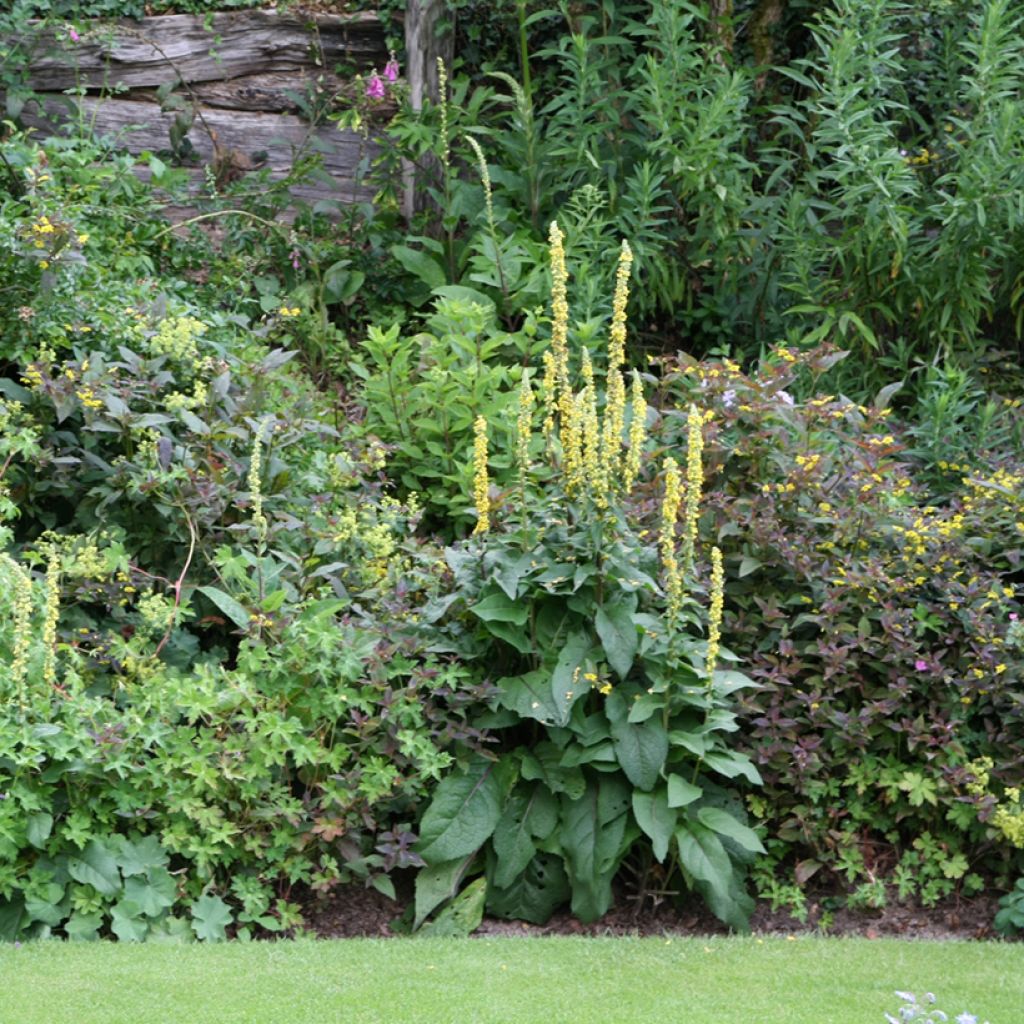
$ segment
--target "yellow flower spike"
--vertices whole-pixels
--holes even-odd
[[[629,293],[629,281],[633,259],[633,254],[627,241],[623,240],[620,253],[613,303],[613,311],[609,337],[608,371],[618,370],[625,362],[626,318],[626,310]]]
[[[673,458],[667,456],[662,464],[665,474],[665,490],[662,503],[659,544],[665,577],[665,587],[667,599],[667,615],[670,631],[673,627],[682,605],[683,593],[683,579],[675,552],[675,541],[676,527],[681,499],[681,483],[677,464]]]
[[[563,422],[563,459],[566,490],[570,497],[575,497],[581,493],[585,483],[584,460],[584,424],[585,418],[584,395],[574,396],[570,394],[568,416]]]
[[[61,563],[60,556],[55,549],[51,549],[45,579],[45,609],[42,636],[42,642],[44,650],[43,681],[50,686],[57,685],[56,653],[57,631],[60,613],[60,583]]]
[[[601,450],[601,458],[603,474],[609,485],[613,486],[621,479],[622,443],[625,421],[625,382],[618,367],[609,369],[607,378],[606,403],[602,427]]]
[[[556,361],[549,348],[543,354],[544,372],[541,385],[542,400],[545,413],[543,432],[545,438],[549,438],[554,430],[554,420],[558,406]]]
[[[268,523],[263,511],[262,479],[261,475],[262,467],[262,424],[254,433],[247,483],[252,511],[252,522],[257,531],[257,535],[261,544],[266,541]]]
[[[600,446],[600,433],[597,406],[596,388],[592,362],[588,351],[584,349],[582,355],[582,374],[584,385],[582,396],[583,474],[594,501],[601,508],[607,507],[607,490],[602,467]]]
[[[566,433],[572,416],[574,400],[570,384],[569,371],[568,328],[569,309],[567,295],[568,276],[565,263],[564,237],[556,222],[552,220],[549,237],[549,257],[552,282],[552,307],[551,350],[554,360],[558,394],[558,405],[561,418],[562,442],[563,452],[568,452],[572,438]]]
[[[474,443],[473,456],[474,478],[474,499],[477,517],[477,522],[473,534],[486,534],[490,528],[490,504],[489,493],[487,420],[482,416],[478,416],[474,424]]]
[[[698,523],[703,482],[703,468],[702,463],[703,441],[702,427],[704,418],[695,405],[690,405],[688,421],[687,480],[683,538],[683,562],[685,571],[692,573],[698,529]]]
[[[629,444],[624,468],[623,483],[625,493],[629,494],[640,471],[644,444],[646,439],[646,414],[647,408],[641,379],[638,371],[633,370],[631,394],[632,417],[629,433]]]
[[[437,71],[442,143],[441,150],[441,161],[446,171],[450,167],[450,147],[448,117],[447,84],[448,78],[446,65],[444,59],[439,56],[436,60]]]
[[[713,547],[711,553],[711,563],[712,561],[707,651],[705,663],[708,685],[711,685],[719,654],[724,602],[724,571],[721,551],[717,547]]]
[[[517,420],[516,445],[516,457],[519,468],[521,484],[524,488],[530,467],[529,449],[531,437],[534,397],[530,384],[529,373],[524,371],[522,378],[519,395],[519,410]]]

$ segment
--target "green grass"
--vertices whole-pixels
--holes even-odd
[[[39,943],[0,949],[0,1024],[398,1024],[598,1024],[884,1024],[883,1011],[896,1011],[893,989],[934,990],[951,1017],[967,1009],[994,1024],[1019,1024],[1024,1018],[1024,945],[813,939],[502,939],[464,940],[367,940],[191,946]]]

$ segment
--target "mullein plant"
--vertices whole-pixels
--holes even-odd
[[[500,757],[469,759],[442,783],[421,824],[418,852],[428,866],[417,886],[416,926],[423,925],[469,874],[484,869],[491,913],[541,922],[563,901],[584,921],[599,918],[611,904],[613,878],[625,858],[700,892],[718,916],[737,930],[745,929],[752,905],[743,884],[746,865],[763,846],[746,822],[736,788],[761,782],[751,761],[731,749],[727,736],[736,729],[731,694],[751,681],[721,664],[734,657],[721,646],[724,570],[717,548],[705,554],[699,535],[703,414],[691,409],[684,473],[671,453],[651,475],[642,377],[634,370],[627,389],[627,309],[633,256],[628,243],[620,248],[605,359],[573,352],[563,235],[552,223],[549,248],[552,289],[551,342],[539,368],[523,370],[513,451],[490,450],[484,416],[475,422],[472,470],[477,522],[473,537],[446,552],[466,614],[449,620],[452,648],[483,665],[496,695],[483,724],[499,733]],[[512,464],[519,483],[497,498],[488,467]],[[531,378],[540,373],[536,401]]]

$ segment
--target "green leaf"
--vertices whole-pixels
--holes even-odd
[[[158,917],[166,909],[174,904],[177,894],[177,886],[174,879],[165,868],[153,868],[147,878],[135,876],[126,879],[124,889],[125,899],[138,906],[143,914],[149,917]]]
[[[465,938],[478,928],[482,920],[486,899],[487,883],[485,878],[479,878],[472,882],[432,921],[426,923],[419,929],[418,934],[425,937],[450,937]]]
[[[523,873],[506,888],[492,886],[488,891],[487,908],[489,913],[501,918],[525,921],[536,924],[545,924],[557,908],[569,900],[571,893],[569,881],[561,858],[552,854],[540,853],[532,860]]]
[[[677,829],[676,837],[681,863],[693,878],[708,885],[711,889],[724,895],[728,893],[729,885],[733,870],[728,854],[719,839],[711,830],[700,824],[692,822]]]
[[[148,931],[148,923],[143,918],[141,908],[131,900],[123,899],[111,908],[111,929],[121,941],[133,941],[140,942],[145,939]]]
[[[448,861],[475,852],[493,833],[501,814],[503,795],[494,762],[478,757],[465,771],[449,775],[438,785],[433,799],[422,820],[417,851],[429,863]]]
[[[120,837],[115,853],[117,861],[125,877],[148,874],[151,870],[165,868],[169,862],[169,858],[156,836],[150,835],[140,839],[131,840],[126,837]]]
[[[53,823],[53,816],[46,812],[38,812],[29,815],[27,820],[26,837],[29,844],[38,849],[43,848],[52,831]]]
[[[166,943],[187,943],[193,941],[193,934],[191,926],[186,919],[173,916],[169,916],[150,925],[148,941]]]
[[[192,928],[199,940],[211,942],[223,941],[226,936],[226,927],[232,923],[232,913],[229,907],[221,898],[215,896],[203,895],[191,906]]]
[[[734,752],[725,753],[719,752],[706,752],[703,759],[706,766],[712,770],[728,778],[734,778],[738,775],[742,775],[755,785],[762,785],[762,779],[757,769],[746,755]]]
[[[497,683],[499,694],[498,701],[502,706],[514,711],[522,717],[536,720],[544,724],[552,724],[560,721],[561,708],[557,706],[552,696],[550,674],[543,670],[537,670],[520,676],[501,678]]]
[[[500,888],[507,888],[523,871],[533,858],[536,851],[535,838],[544,839],[553,831],[557,823],[558,809],[556,800],[550,792],[541,786],[534,786],[529,793],[515,793],[511,796],[495,829],[493,837],[493,847],[497,860],[497,868],[493,876],[493,883]]]
[[[418,872],[415,881],[415,914],[413,929],[417,928],[438,905],[454,896],[470,864],[475,856],[475,851],[467,856],[428,865]]]
[[[63,927],[69,939],[73,941],[94,941],[98,939],[98,934],[103,922],[103,915],[99,913],[89,913],[75,912]]]
[[[210,586],[201,586],[196,589],[206,596],[240,629],[247,630],[250,622],[249,612],[238,602],[234,598],[217,588]]]
[[[701,807],[696,814],[700,823],[717,833],[731,838],[743,848],[754,853],[762,853],[766,852],[761,840],[754,831],[723,809],[714,807]]]
[[[404,269],[423,282],[432,289],[444,286],[446,282],[446,275],[439,262],[425,252],[413,249],[408,246],[398,244],[391,247],[391,253]]]
[[[67,865],[68,872],[74,880],[92,886],[101,895],[110,897],[119,894],[121,887],[121,881],[116,861],[104,845],[97,840],[92,840],[80,854],[69,856]]]
[[[667,782],[668,806],[675,808],[681,808],[688,805],[703,795],[703,791],[700,787],[693,784],[675,774],[669,774]]]
[[[61,906],[65,893],[64,886],[51,881],[43,887],[43,891],[33,896],[26,896],[25,901],[25,909],[31,920],[39,921],[51,927],[56,927],[64,920],[68,912],[66,906]]]
[[[616,756],[626,776],[633,785],[642,790],[651,790],[656,784],[668,754],[669,746],[668,734],[661,720],[652,718],[638,724],[630,723],[624,716],[612,721],[611,730]]]
[[[636,595],[623,595],[614,601],[608,601],[596,611],[595,626],[609,664],[621,679],[625,679],[632,667],[639,643],[639,634],[634,618],[636,607]]]
[[[505,594],[501,592],[496,592],[489,595],[470,607],[470,611],[479,618],[488,622],[493,621],[511,623],[517,625],[525,625],[528,615],[528,606],[526,602],[512,600]]]
[[[590,641],[588,636],[581,632],[572,632],[568,636],[562,649],[551,678],[551,694],[558,713],[553,719],[554,725],[565,726],[569,721],[573,704],[588,692],[587,684],[575,677],[590,650]]]
[[[562,764],[562,751],[549,741],[541,741],[522,757],[521,774],[523,779],[541,781],[551,793],[564,793],[570,800],[580,799],[587,785],[580,767],[572,767]]]
[[[667,856],[671,839],[677,824],[678,811],[669,806],[666,790],[661,786],[657,791],[650,793],[634,791],[632,797],[633,812],[639,826],[652,842],[652,850],[658,862],[663,862]]]
[[[630,805],[629,788],[619,775],[603,775],[590,782],[581,799],[572,801],[563,798],[560,835],[568,866],[572,895],[572,911],[585,923],[596,920],[608,910],[612,899],[611,883],[628,845],[626,838],[627,813]]]

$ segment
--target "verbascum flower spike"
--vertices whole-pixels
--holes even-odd
[[[607,488],[602,470],[600,429],[597,408],[596,387],[592,362],[588,351],[584,349],[582,355],[582,376],[584,384],[582,395],[583,473],[592,498],[599,508],[607,507]]]
[[[545,417],[543,427],[544,438],[550,437],[554,430],[555,415],[558,407],[557,382],[557,375],[555,359],[549,348],[543,354],[543,360],[544,372],[541,385],[542,399]]]
[[[482,416],[478,416],[474,424],[474,442],[473,457],[474,479],[474,500],[477,518],[473,534],[486,534],[490,528],[490,502],[489,493],[487,420]]]
[[[493,206],[492,187],[491,180],[484,153],[476,139],[472,135],[467,135],[466,140],[474,152],[477,159],[480,176],[485,198],[485,208],[489,229],[497,244]]]
[[[267,534],[268,523],[263,510],[262,479],[262,424],[254,433],[247,483],[252,511],[252,523],[256,530],[257,536],[261,544],[265,542]]]
[[[633,259],[633,254],[627,241],[623,240],[617,269],[612,318],[609,337],[609,346],[608,365],[609,373],[620,368],[625,362],[626,314],[629,292],[629,281]]]
[[[673,458],[667,456],[662,464],[665,475],[665,489],[662,502],[659,544],[665,580],[665,588],[667,603],[667,617],[670,630],[674,628],[675,623],[682,605],[683,593],[682,577],[675,551],[676,526],[681,498],[681,482],[677,464]]]
[[[626,401],[625,384],[621,371],[616,367],[608,371],[606,391],[606,403],[602,425],[601,456],[603,474],[610,485],[616,486],[621,482],[622,440],[625,423],[625,405]]]
[[[450,165],[450,148],[448,118],[447,91],[447,83],[448,79],[446,65],[444,60],[440,55],[437,59],[438,83],[438,92],[440,108],[441,132],[441,160],[446,172]]]
[[[45,607],[42,637],[42,643],[44,652],[43,673],[43,682],[51,687],[57,683],[57,630],[60,613],[60,589],[61,559],[56,549],[50,551],[45,580]]]
[[[698,524],[703,483],[703,467],[702,463],[703,441],[702,429],[704,418],[694,404],[689,407],[688,420],[687,474],[682,549],[684,572],[692,572],[698,531]]]
[[[718,547],[713,547],[711,553],[711,563],[712,561],[707,650],[705,665],[708,685],[711,685],[719,654],[724,602],[724,573],[722,555]]]
[[[530,457],[529,452],[532,429],[534,398],[530,383],[529,374],[524,371],[520,388],[517,422],[516,445],[516,456],[519,469],[521,485],[525,487],[525,483],[530,470]]]
[[[563,420],[563,469],[566,491],[570,498],[576,498],[582,491],[585,483],[584,464],[584,426],[585,414],[583,396],[573,396],[569,394],[570,405],[567,418]]]
[[[569,375],[568,327],[569,310],[567,295],[567,274],[563,242],[564,237],[556,222],[552,220],[549,236],[549,259],[552,282],[552,307],[551,350],[554,358],[562,436],[563,453],[569,446],[569,439],[566,435],[568,422],[571,418],[574,401]]]
[[[647,408],[641,379],[638,371],[634,370],[633,374],[631,392],[632,418],[629,433],[629,442],[623,476],[624,493],[629,494],[639,474],[642,462],[643,449],[646,438],[646,416]]]

